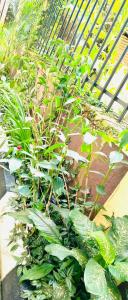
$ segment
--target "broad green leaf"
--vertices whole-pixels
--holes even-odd
[[[107,295],[107,282],[105,276],[105,272],[103,268],[93,259],[90,259],[87,264],[85,269],[84,276],[84,280],[85,286],[87,291],[92,294],[98,296],[103,297]]]
[[[84,144],[85,142],[87,145],[91,145],[94,141],[95,143],[96,137],[89,133],[90,132],[85,132],[87,133],[85,134],[83,140],[84,140]]]
[[[105,187],[104,186],[99,184],[99,185],[96,186],[96,192],[101,195],[105,195],[106,194],[105,189]]]
[[[52,170],[57,168],[56,163],[55,163],[51,161],[43,161],[39,163],[38,162],[38,166],[41,168],[49,170]]]
[[[48,173],[40,171],[34,168],[30,167],[30,170],[33,176],[37,178],[43,178],[47,181],[50,181],[51,183],[51,178],[48,174]]]
[[[58,212],[62,218],[64,223],[67,224],[69,219],[69,213],[70,213],[69,209],[59,207],[55,205],[53,205],[51,206],[55,209],[54,210]]]
[[[9,159],[9,167],[10,173],[13,173],[20,169],[22,165],[22,160],[14,158],[10,158],[12,159]]]
[[[28,185],[23,185],[18,187],[18,192],[21,196],[26,197],[30,197],[31,195],[30,186]]]
[[[46,253],[47,251],[50,255],[55,256],[59,259],[62,260],[63,260],[67,257],[71,255],[71,251],[65,247],[61,245],[55,244],[51,244],[49,245],[48,245],[45,247]]]
[[[61,177],[57,177],[53,179],[53,189],[54,193],[58,195],[58,196],[62,196],[60,195],[65,194],[64,183],[63,179]]]
[[[112,151],[109,156],[110,162],[110,164],[114,164],[119,163],[122,161],[124,156],[123,155],[123,154],[117,151]]]
[[[109,231],[108,233],[114,245],[115,245],[116,253],[118,260],[123,260],[127,258],[128,256],[128,217],[126,216],[122,217],[112,218],[112,227]]]
[[[79,263],[82,267],[86,267],[84,266],[86,265],[88,260],[86,254],[84,253],[86,252],[80,249],[75,248],[71,250],[72,255]]]
[[[86,241],[90,236],[92,232],[96,230],[96,228],[95,224],[91,221],[90,221],[88,217],[81,213],[78,209],[75,209],[70,212],[70,219],[72,220],[74,227],[75,230],[77,234],[79,234],[84,241]]]
[[[120,147],[122,148],[126,146],[127,144],[128,146],[128,130],[124,130],[121,134],[121,138]]]
[[[66,144],[62,143],[58,143],[56,144],[51,145],[53,146],[47,147],[49,148],[45,150],[45,154],[48,154],[59,148],[65,147],[63,146]]]
[[[25,270],[23,275],[20,279],[20,283],[21,282],[25,280],[37,280],[42,278],[46,276],[53,270],[54,266],[51,264],[45,263],[40,266],[38,265],[32,267],[31,269],[27,270]]]
[[[31,224],[32,223],[33,224],[31,220],[29,219],[28,214],[29,210],[25,210],[23,211],[11,212],[7,214],[9,215],[15,219],[16,220],[20,222],[20,223],[27,224]]]
[[[76,161],[79,162],[77,161],[88,162],[87,159],[80,155],[79,154],[78,152],[71,150],[68,149],[67,152],[67,156],[72,158]]]
[[[45,215],[45,213],[41,213],[41,212],[35,209],[31,209],[29,213],[29,217],[33,222],[36,227],[40,232],[40,233],[48,242],[55,243],[60,243],[60,234],[58,229],[56,225],[50,218]]]
[[[107,294],[103,296],[93,296],[92,295],[91,300],[122,300],[121,294],[120,293],[117,287],[114,282],[110,279],[108,280],[107,278]]]
[[[87,258],[84,251],[81,250],[76,248],[75,250],[75,248],[71,250],[61,245],[55,244],[50,244],[52,245],[47,245],[45,248],[45,249],[50,255],[55,256],[61,260],[63,260],[67,257],[69,256],[73,256],[79,263],[81,266],[85,266],[85,265],[87,262]]]
[[[109,266],[109,270],[113,277],[119,284],[123,282],[128,282],[128,262],[117,262],[113,265]]]
[[[101,231],[97,231],[92,233],[92,237],[97,241],[100,251],[100,253],[106,262],[108,264],[112,264],[115,259],[116,254],[115,249],[115,248],[112,243],[111,243],[109,239],[105,234],[105,233]]]

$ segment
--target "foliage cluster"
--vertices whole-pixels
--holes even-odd
[[[122,299],[118,287],[123,282],[128,281],[127,266],[127,233],[128,221],[127,217],[110,219],[111,227],[107,230],[101,227],[97,227],[91,220],[93,216],[100,208],[100,197],[105,194],[106,183],[112,170],[127,162],[124,160],[123,149],[127,150],[128,144],[128,129],[115,136],[109,135],[99,128],[92,126],[85,114],[85,105],[81,87],[74,83],[77,75],[78,80],[87,67],[87,63],[81,65],[81,58],[73,58],[69,57],[62,42],[57,41],[58,45],[56,52],[61,61],[66,57],[67,67],[71,62],[74,69],[73,76],[64,73],[52,58],[46,56],[41,58],[34,49],[35,35],[40,19],[40,5],[36,7],[37,18],[35,21],[35,13],[31,15],[38,1],[24,1],[25,6],[21,6],[15,21],[10,26],[4,27],[0,34],[3,41],[0,51],[0,61],[1,65],[0,74],[0,108],[3,113],[3,124],[8,140],[9,149],[5,156],[1,158],[1,163],[5,162],[10,172],[15,175],[18,198],[14,204],[16,212],[11,214],[17,221],[11,237],[10,243],[13,253],[18,248],[19,240],[23,240],[23,252],[21,257],[16,257],[19,268],[20,281],[26,283],[27,287],[23,286],[23,297],[29,300],[56,299],[71,300],[93,299],[106,300]],[[90,172],[101,175],[101,182],[96,188],[96,199],[88,199],[89,177]],[[106,174],[92,169],[92,162],[96,157],[107,162],[108,166]],[[81,149],[81,154],[70,148],[70,139],[75,133],[82,136]],[[86,183],[84,194],[80,194],[81,187],[74,183],[81,167],[85,175]],[[113,151],[107,156],[102,150],[104,143],[111,145],[118,144],[119,151]],[[96,149],[100,139],[101,148],[98,152]],[[10,30],[12,34],[10,39]],[[3,53],[5,48],[7,52]]]

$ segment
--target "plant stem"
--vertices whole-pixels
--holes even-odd
[[[106,173],[106,174],[101,182],[101,185],[105,186],[103,185],[105,185],[112,170],[112,167],[109,167],[109,168]],[[99,193],[96,193],[96,196],[93,207],[92,208],[89,215],[89,218],[91,218],[95,207],[95,205],[99,200],[101,196]]]
[[[69,211],[70,209],[70,201],[68,189],[66,181],[64,174],[62,174],[65,186],[67,198],[68,204]]]
[[[46,210],[49,216],[49,208],[51,203],[52,189],[51,189],[48,201],[46,205]]]

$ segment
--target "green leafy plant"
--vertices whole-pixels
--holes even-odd
[[[116,218],[113,217],[110,219],[111,225],[107,230],[96,226],[94,222],[91,221],[77,209],[68,212],[65,224],[63,217],[64,209],[57,210],[58,217],[56,218],[51,210],[52,219],[48,217],[44,214],[35,210],[28,210],[28,212],[22,212],[22,216],[27,213],[28,217],[38,231],[39,237],[43,237],[43,239],[39,246],[42,253],[40,260],[39,267],[34,264],[30,265],[33,248],[30,244],[29,254],[26,260],[26,266],[19,269],[22,275],[20,280],[22,281],[29,280],[34,288],[33,295],[40,295],[41,289],[44,299],[52,299],[56,296],[58,300],[63,296],[66,299],[122,299],[120,291],[120,284],[123,282],[128,281],[127,266],[127,250],[128,244],[127,237],[128,217]],[[51,290],[51,293],[47,294],[43,288],[44,285],[48,285]],[[38,255],[38,243],[35,248],[35,253],[39,258],[40,251]],[[29,238],[30,241],[33,235],[37,234],[35,230],[31,229],[33,233]],[[25,295],[29,298],[30,291],[25,291]],[[18,219],[19,217],[16,212],[12,216]],[[56,238],[56,234],[62,238],[60,239]],[[46,268],[44,272],[45,265],[51,263]],[[42,280],[38,283],[37,279]],[[24,218],[22,223],[24,223]]]
[[[127,266],[127,233],[128,221],[127,217],[110,219],[111,226],[107,230],[101,226],[97,227],[92,220],[94,216],[101,207],[100,200],[106,193],[106,186],[111,172],[122,164],[126,164],[122,150],[127,150],[128,143],[127,130],[119,134],[111,129],[104,129],[101,121],[95,120],[94,114],[85,104],[85,93],[81,87],[81,76],[90,75],[90,61],[82,54],[77,53],[74,57],[63,41],[57,40],[54,45],[54,55],[50,57],[46,55],[40,56],[34,46],[40,32],[40,27],[42,20],[42,8],[47,9],[47,1],[26,1],[21,1],[15,21],[5,25],[0,31],[1,42],[0,55],[0,108],[3,114],[2,124],[7,136],[9,150],[1,159],[1,163],[6,162],[6,169],[15,176],[16,182],[15,189],[19,198],[12,204],[16,211],[9,214],[17,220],[15,226],[10,237],[10,245],[18,265],[18,275],[23,288],[23,298],[29,300],[51,299],[56,300],[76,300],[91,299],[108,300],[121,299],[120,284],[128,281]],[[98,174],[102,180],[96,187],[96,197],[88,199],[88,191],[90,187],[89,177],[90,173]],[[81,136],[81,152],[74,151],[70,146],[70,139],[77,134]],[[95,159],[102,160],[107,164],[106,172],[93,169],[92,165]],[[81,187],[76,178],[82,169],[86,181],[81,197]],[[106,143],[110,146],[114,145],[118,146],[118,150],[112,150],[108,156],[102,150]],[[23,252],[20,257],[16,257],[15,251],[18,247],[19,239],[23,241]],[[89,92],[89,87],[86,92],[90,97],[90,101],[96,101]],[[72,72],[64,72],[71,66]],[[60,67],[64,60],[64,69]],[[96,150],[100,142],[100,149]]]

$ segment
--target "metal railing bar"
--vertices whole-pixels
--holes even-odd
[[[106,3],[106,0],[104,0],[102,3],[102,4],[98,12],[93,24],[92,25],[92,26],[84,43],[83,47],[80,52],[81,55],[82,53],[83,52],[87,42],[92,32],[97,21],[99,17],[101,12],[102,12],[102,10],[104,7]],[[77,80],[76,78],[74,85],[75,83],[76,85]]]
[[[121,82],[116,92],[113,96],[106,110],[108,112],[112,106],[113,104],[116,100],[115,100],[123,87],[128,78],[128,73],[127,73]],[[127,106],[127,103],[126,104]]]
[[[119,95],[116,96],[114,101],[116,101],[117,102],[125,108],[126,108],[127,104],[127,103],[122,100],[117,96]],[[114,96],[112,93],[107,90],[104,90],[104,93],[111,98]],[[102,88],[98,83],[95,83],[95,87],[101,91],[103,90],[103,86]],[[93,82],[90,78],[88,81],[89,83],[93,83]]]
[[[61,21],[63,17],[65,11],[65,7],[62,12],[61,17],[59,19],[57,24],[54,25],[56,25],[56,29],[53,34],[52,40],[54,40],[54,39],[56,35],[57,34],[57,40],[59,36],[59,32],[60,33],[62,29],[62,24],[58,34],[57,33],[57,31],[61,23]],[[67,13],[64,19],[65,21],[67,17],[70,9],[68,9]],[[51,50],[50,55],[51,55],[54,50],[54,46],[55,47],[54,45]],[[50,48],[50,44],[49,47],[46,53],[47,54],[48,54],[51,47]]]
[[[52,28],[51,30],[51,25],[53,29],[54,23],[56,20],[58,8],[58,5],[56,5],[56,1],[55,0],[54,5],[52,3],[52,13],[49,19],[49,24],[47,32],[47,39],[45,39],[45,46],[43,48],[45,51],[45,47],[48,42],[49,42],[49,38],[51,34]]]
[[[97,75],[95,80],[91,88],[91,92],[93,90],[94,84],[97,80],[98,82],[99,77],[101,76],[102,72],[110,57],[120,38],[126,26],[128,20],[126,20],[121,29],[114,43],[113,44],[112,48],[111,49],[108,54],[108,55],[105,60],[101,68],[100,69],[100,70]]]
[[[102,10],[104,7],[106,3],[106,0],[104,0],[101,6],[95,19],[93,24],[92,25],[92,26],[85,41],[82,50],[81,48],[81,53],[82,53],[90,36],[90,34],[91,34],[93,30],[100,15],[102,11]]]
[[[61,36],[60,35],[61,40],[64,36],[64,34],[65,34],[68,27],[72,18],[77,7],[78,1],[80,0],[77,0],[74,6],[71,14],[67,23],[66,27],[65,27],[63,32]],[[81,1],[84,2],[84,0]],[[77,16],[78,18],[78,15]],[[77,19],[77,18],[76,17],[76,19]],[[72,28],[72,27],[71,26],[71,28]],[[67,38],[68,38],[68,37],[67,36]],[[59,61],[59,60],[58,59],[58,61]],[[57,61],[57,63],[58,63],[58,62]]]
[[[49,24],[49,20],[51,19],[52,13],[51,7],[49,6],[48,10],[45,16],[44,17],[43,30],[39,39],[38,44],[38,50],[40,46],[43,39],[43,34],[45,31],[45,35],[46,37],[46,32],[47,24]]]
[[[91,16],[97,4],[97,0],[96,0],[90,12],[86,22],[83,29],[77,42],[74,49],[72,56],[73,57],[75,52],[77,49],[81,39],[87,26]],[[60,68],[60,71],[62,67],[64,62],[62,62],[62,64]],[[69,66],[66,70],[67,73],[69,69]],[[89,5],[90,3],[92,1],[89,1]]]
[[[53,32],[57,21],[60,13],[60,12],[59,10],[55,20],[51,30],[49,38],[47,42],[46,41],[45,50],[47,48],[48,44]],[[46,53],[47,55],[48,53],[48,49]]]
[[[67,41],[68,39],[69,38],[73,28],[77,20],[79,14],[84,3],[84,0],[82,0],[81,4],[74,19],[71,27],[67,36]]]
[[[117,20],[120,14],[122,9],[123,9],[124,5],[126,2],[126,0],[124,0],[120,8],[113,21],[111,26],[110,27],[110,28],[100,48],[91,66],[90,72],[92,70],[97,60],[100,55],[107,40]],[[86,81],[87,77],[88,76],[85,76],[82,86],[83,87]],[[98,36],[99,34],[102,29],[97,33]],[[88,54],[90,54],[89,52]],[[96,38],[95,39],[96,41]]]
[[[56,14],[56,8],[55,10],[56,4],[56,0],[53,0],[53,1],[52,5],[49,6],[49,10],[48,10],[46,15],[46,19],[48,19],[47,22],[48,26],[45,27],[44,25],[44,34],[45,32],[44,36],[42,35],[40,43],[40,47],[42,47],[43,49],[42,41],[45,41],[45,37],[47,40],[47,34],[49,33],[50,27],[53,21]]]
[[[74,49],[74,53],[77,49],[81,39],[88,24],[93,12],[94,12],[96,6],[98,2],[97,0],[94,2],[94,4],[89,14],[86,22],[83,29],[77,42]]]
[[[79,1],[80,0],[77,0],[75,4],[69,19],[66,26],[64,31],[61,37],[62,39],[64,35],[65,34],[68,27],[72,18],[77,7],[77,5]],[[74,28],[72,27],[75,25],[71,26],[71,28],[69,32],[70,34],[70,31]],[[76,20],[78,16],[78,11],[77,14],[75,18],[75,20]],[[68,39],[69,35],[68,33],[67,39]],[[75,24],[74,22],[73,20],[73,24]],[[84,0],[81,1],[84,2]]]
[[[121,122],[126,113],[127,113],[128,109],[128,104],[126,103],[117,96],[119,95],[115,96],[114,102],[112,103],[117,102],[122,106],[124,107],[124,109],[121,115],[120,116],[119,118],[118,116],[118,122]],[[112,98],[113,95],[108,91],[106,90],[104,90],[104,93],[111,98]],[[95,85],[101,92],[103,89],[99,84],[95,83]],[[89,82],[92,82],[90,79]]]
[[[89,0],[86,6],[81,18],[76,29],[73,37],[70,43],[69,48],[70,48],[72,44],[74,39],[75,39],[75,35],[76,36],[79,29],[81,23],[85,15],[85,14],[90,2],[90,0]],[[64,59],[61,66],[61,68],[64,62],[66,60]]]
[[[104,92],[104,88],[106,90],[112,78],[116,72],[117,69],[124,57],[128,50],[128,45],[124,50],[122,54],[119,58],[113,69],[113,70],[110,75],[103,88],[103,91],[101,93],[98,98],[100,99],[98,100],[100,100]]]
[[[55,17],[56,19],[56,11],[53,5],[52,4],[52,8],[54,12],[53,11],[52,18],[50,20],[49,25],[49,29],[48,27],[47,34],[49,32],[51,25],[54,20]],[[45,49],[45,44],[46,46],[47,42],[49,39],[50,34],[49,33],[47,39],[43,44],[42,46],[41,44],[40,51],[41,55],[42,53],[42,49],[44,54]]]
[[[72,45],[76,37],[78,31],[81,24],[81,22],[82,22],[88,7],[90,2],[90,0],[87,2],[87,4],[84,11],[78,24],[76,30],[72,39],[70,43],[70,47]],[[105,1],[106,1],[107,0],[105,0]]]
[[[128,110],[128,104],[125,109],[123,111],[118,119],[118,122],[121,122]]]
[[[67,18],[70,11],[70,9],[69,7],[65,16],[62,24],[58,34],[57,36],[57,40],[59,37],[61,32],[64,27],[64,23],[65,23]],[[58,27],[61,22],[61,20],[65,12],[65,8],[64,7],[62,14],[61,13],[60,19],[58,23]],[[55,46],[53,46],[51,50],[50,55],[52,54],[55,48]],[[54,39],[56,32],[53,37],[53,39]]]
[[[116,0],[113,0],[110,7],[109,8],[108,12],[107,12],[103,22],[97,33],[92,45],[90,49],[89,50],[88,54],[90,54],[96,42],[98,37],[104,26],[108,18],[113,7]]]
[[[68,34],[66,38],[67,39],[68,39],[74,26],[79,14],[81,9],[84,2],[84,0],[82,0],[81,4],[78,10],[74,20]],[[66,29],[64,32],[65,33],[69,25],[71,20],[77,6],[78,2],[78,0],[77,0],[73,9],[72,13],[70,17],[72,17],[68,20],[70,20],[67,24]],[[66,59],[64,59],[61,66],[62,66],[65,60]],[[63,38],[64,34],[60,37]],[[59,58],[57,62],[58,64],[59,60]],[[70,46],[69,47],[70,49]]]
[[[119,43],[121,35],[125,32],[128,20],[127,15],[125,18],[125,5],[128,0],[122,0],[116,11],[113,8],[117,0],[111,0],[111,4],[106,0],[81,0],[79,5],[78,0],[72,0],[73,5],[68,5],[68,0],[65,0],[64,7],[61,0],[50,0],[49,5],[46,12],[42,14],[44,28],[41,33],[41,27],[39,32],[41,37],[38,43],[40,53],[48,54],[52,55],[57,46],[54,42],[57,38],[68,41],[67,50],[67,54],[69,54],[69,59],[74,57],[80,43],[81,46],[78,52],[80,55],[84,55],[84,50],[87,50],[86,57],[90,56],[94,49],[94,52],[90,67],[90,73],[95,66],[96,62],[100,62],[100,67],[96,68],[95,80],[89,74],[82,75],[81,82],[81,87],[84,87],[87,80],[88,82],[90,91],[93,91],[94,87],[97,89],[99,102],[103,103],[102,99],[103,95],[109,96],[109,104],[106,105],[106,111],[109,111],[114,103],[117,103],[122,106],[122,110],[120,114],[117,110],[116,117],[120,123],[128,111],[128,104],[123,97],[121,92],[125,89],[128,78],[128,74],[122,76],[118,84],[113,93],[109,91],[111,83],[115,79],[114,75],[117,74],[120,67],[124,61],[124,59],[128,50],[128,45],[124,43],[124,47],[118,57],[112,65],[108,75],[107,75],[102,83],[101,79],[103,79],[104,73],[109,67],[109,62],[113,56]],[[122,24],[121,25],[116,34],[109,47],[109,51],[104,50],[108,47],[109,42],[118,21]],[[58,55],[56,59],[60,69],[61,69],[66,58],[61,58],[61,62]],[[98,46],[101,31],[107,26],[105,37],[100,41],[100,45]],[[69,65],[64,67],[64,72],[69,74],[73,72],[73,68]],[[119,19],[123,12],[124,14],[124,19]],[[91,36],[91,46],[87,44]],[[105,57],[102,61],[101,56],[105,52]],[[74,79],[74,86],[77,82],[78,78]],[[81,32],[79,29],[81,25],[82,27]],[[103,12],[102,18],[100,19],[102,12]],[[96,33],[94,35],[93,33],[95,29]],[[95,51],[95,46],[97,46]]]

